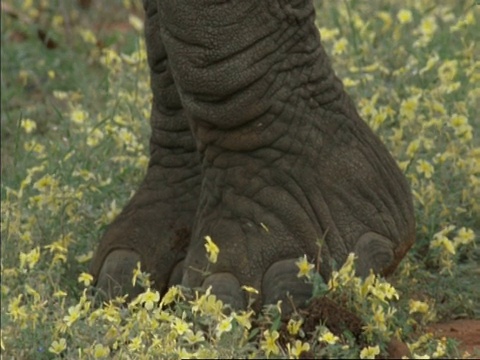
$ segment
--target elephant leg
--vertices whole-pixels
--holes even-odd
[[[295,80],[299,74],[280,70],[304,55],[293,48],[291,59],[285,51],[306,36],[315,35],[306,33],[314,28],[312,7],[310,5],[308,29],[288,28],[288,22],[274,16],[279,11],[280,1],[219,2],[192,0],[158,1],[162,22],[162,38],[171,63],[173,74],[201,156],[203,178],[191,241],[185,261],[182,284],[189,287],[211,287],[214,294],[235,308],[244,308],[248,301],[242,285],[252,286],[260,292],[254,308],[282,300],[285,310],[289,309],[289,297],[293,298],[296,304],[303,304],[310,298],[313,288],[297,275],[299,270],[295,263],[306,254],[310,262],[316,262],[318,251],[317,241],[322,237],[324,230],[320,225],[303,189],[307,184],[298,183],[294,176],[309,171],[305,162],[310,154],[302,154],[299,143],[288,135],[289,128],[309,118],[308,114],[294,120],[292,111],[282,111],[291,106],[282,98],[295,92],[283,81]],[[218,260],[214,265],[208,261],[205,250],[205,236],[210,236],[220,249]],[[303,135],[308,135],[305,128],[298,128]]]
[[[241,291],[244,284],[259,290],[257,307],[280,300],[287,304],[291,295],[295,304],[303,304],[312,290],[298,274],[297,260],[305,255],[310,262],[319,265],[319,271],[327,279],[331,271],[331,263],[341,266],[350,252],[357,251],[362,274],[372,268],[377,271],[395,267],[397,259],[413,243],[414,225],[411,197],[407,183],[387,149],[359,117],[353,104],[332,69],[328,58],[320,43],[312,1],[275,0],[214,1],[210,0],[163,0],[158,2],[160,16],[162,20],[161,35],[170,60],[173,74],[201,156],[203,178],[191,241],[185,261],[182,283],[187,286],[212,286],[214,293],[234,307],[244,307],[247,299]],[[205,236],[210,236],[220,250],[216,263],[209,263],[205,246]]]
[[[91,263],[90,270],[96,280],[96,287],[103,291],[108,298],[127,293],[132,297],[141,289],[132,286],[132,274],[139,260],[142,265],[142,269],[150,273],[155,287],[163,293],[170,283],[180,283],[182,275],[182,264],[190,239],[190,234],[198,200],[200,180],[200,164],[194,141],[170,69],[169,61],[159,35],[159,18],[155,1],[144,1],[146,15],[145,26],[148,60],[151,71],[151,85],[153,96],[151,120],[150,159],[146,175],[138,190],[116,219],[108,227],[102,238]]]

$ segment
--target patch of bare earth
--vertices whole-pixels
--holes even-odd
[[[468,352],[470,358],[480,358],[480,320],[466,319],[459,319],[441,323],[433,324],[429,326],[429,331],[435,334],[436,337],[444,337],[456,339],[459,343],[460,356]]]

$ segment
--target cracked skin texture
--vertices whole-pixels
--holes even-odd
[[[332,69],[314,22],[315,13],[311,0],[273,0],[257,1],[197,0],[145,1],[146,20],[145,30],[153,96],[152,115],[151,159],[145,180],[129,203],[103,236],[90,266],[97,286],[109,296],[127,292],[133,295],[139,290],[131,287],[129,277],[138,260],[150,272],[157,288],[163,293],[170,284],[178,283],[192,287],[212,286],[218,297],[235,307],[247,306],[240,286],[248,285],[260,290],[255,306],[287,299],[287,291],[299,306],[310,298],[311,290],[297,275],[296,260],[305,254],[310,262],[318,264],[321,275],[327,280],[333,267],[343,264],[350,252],[356,252],[358,275],[366,276],[370,270],[387,275],[392,273],[414,241],[415,227],[411,193],[405,178],[387,149],[359,116],[353,103]],[[210,235],[220,249],[218,262],[208,265],[204,244],[206,235]],[[209,275],[201,272],[208,267]]]

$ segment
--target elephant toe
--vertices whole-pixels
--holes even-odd
[[[140,260],[140,255],[133,250],[118,249],[110,252],[105,259],[97,278],[96,287],[101,295],[108,300],[120,296],[127,294],[132,298],[139,294],[142,290],[139,286],[133,286],[132,282],[133,272]]]
[[[216,274],[209,275],[204,281],[201,288],[208,289],[211,285],[212,289],[212,293],[216,295],[216,297],[224,303],[230,305],[234,309],[245,309],[247,305],[244,293],[242,291],[240,283],[236,277],[230,273],[214,273]]]
[[[364,277],[368,276],[368,275],[372,269],[375,273],[380,273],[386,275],[396,266],[395,260],[394,245],[392,240],[376,232],[367,232],[359,238],[354,251],[357,257],[356,268],[357,275]]]
[[[306,283],[304,278],[297,277],[298,272],[298,268],[295,263],[299,259],[287,259],[276,262],[270,266],[264,275],[262,284],[263,304],[273,304],[281,300],[282,314],[286,315],[292,312],[295,307],[303,307],[312,296],[313,289],[312,284]]]

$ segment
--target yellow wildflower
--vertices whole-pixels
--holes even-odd
[[[83,124],[88,116],[86,112],[82,110],[78,109],[74,109],[71,113],[70,116],[71,120],[75,123],[80,125]]]
[[[380,349],[378,345],[372,347],[370,346],[368,346],[362,349],[360,353],[360,358],[363,359],[374,359],[376,355],[380,354]]]
[[[68,295],[65,291],[61,290],[57,290],[53,295],[54,297],[63,298],[61,297],[66,297]]]
[[[295,264],[299,269],[299,271],[297,275],[297,277],[307,277],[309,280],[311,277],[311,271],[316,267],[312,264],[308,262],[306,255],[303,256],[303,257],[298,260]]]
[[[8,313],[12,318],[14,321],[18,321],[22,322],[26,320],[28,316],[26,311],[26,307],[24,305],[20,305],[22,301],[23,295],[21,294],[15,298],[11,301],[9,302],[8,309]]]
[[[339,29],[337,28],[332,28],[334,29],[324,27],[320,27],[320,32],[322,39],[323,42],[327,42],[335,38],[339,35]]]
[[[400,105],[400,116],[410,121],[414,120],[416,116],[416,112],[419,104],[419,97],[417,94],[416,96],[412,96],[402,101]]]
[[[87,137],[86,142],[88,146],[93,147],[99,144],[100,141],[104,138],[104,134],[103,133],[100,129],[96,128],[92,130],[91,130]]]
[[[432,358],[440,358],[444,356],[446,352],[446,341],[447,343],[446,337],[442,337],[440,341],[437,343],[437,347],[433,354],[432,353]]]
[[[19,256],[20,260],[20,269],[24,269],[26,265],[27,265],[30,270],[32,270],[38,262],[40,258],[40,249],[41,248],[37,247],[33,249],[30,252],[26,253],[21,252]]]
[[[438,70],[438,75],[442,83],[448,83],[452,81],[455,77],[457,72],[458,62],[457,60],[449,60],[451,61],[446,61],[441,65],[440,66]]]
[[[92,275],[88,273],[83,272],[79,275],[78,280],[78,281],[84,284],[84,286],[89,286],[93,280],[93,276]]]
[[[287,345],[287,350],[290,358],[298,359],[302,353],[310,350],[310,345],[307,343],[302,343],[302,341],[298,340],[296,340],[293,346],[293,348],[289,342]]]
[[[56,99],[60,100],[64,100],[68,98],[68,93],[63,91],[54,90],[53,93],[53,95]]]
[[[232,327],[232,323],[233,317],[231,316],[228,317],[222,320],[217,324],[216,329],[216,334],[217,338],[220,338],[223,333],[231,331]]]
[[[338,342],[339,341],[339,337],[335,335],[331,332],[328,330],[327,330],[323,332],[323,333],[319,338],[318,340],[321,342],[324,342],[328,344],[332,345]]]
[[[400,23],[403,24],[410,23],[412,20],[412,14],[410,10],[406,9],[401,9],[397,14],[397,18]]]
[[[369,287],[370,292],[377,298],[384,302],[387,300],[397,299],[397,301],[399,297],[397,292],[395,288],[389,283],[385,281],[380,281],[377,277],[374,284]]]
[[[221,314],[222,312],[223,305],[221,301],[217,299],[215,295],[210,295],[212,290],[212,286],[209,286],[205,293],[200,296],[199,295],[198,291],[195,291],[195,300],[189,302],[192,307],[192,311],[194,314],[198,312],[205,315],[205,313],[216,316]]]
[[[259,294],[259,291],[256,289],[250,286],[244,285],[243,284],[242,289],[251,294]]]
[[[410,314],[415,313],[421,313],[426,314],[429,310],[429,306],[426,302],[415,300],[409,300],[409,312]]]
[[[30,119],[23,119],[21,122],[21,126],[25,131],[28,134],[33,132],[37,127],[37,126],[36,122]]]
[[[407,148],[406,153],[410,158],[413,158],[416,154],[420,148],[421,142],[420,144],[420,139],[416,139],[411,142],[410,143]]]
[[[36,182],[34,183],[33,188],[34,188],[41,192],[44,192],[57,186],[58,186],[58,181],[52,176],[48,174],[46,174]]]
[[[455,248],[451,240],[450,240],[445,236],[436,234],[433,241],[431,242],[430,247],[433,248],[441,248],[445,250],[447,252],[453,255],[456,253]]]
[[[221,317],[224,305],[222,301],[218,299],[217,298],[214,294],[207,296],[205,301],[203,305],[203,313],[206,314],[210,315],[218,319],[219,318]]]
[[[32,151],[37,154],[39,158],[43,158],[45,154],[45,146],[39,143],[34,140],[30,141],[29,141],[24,144],[24,148],[27,152],[31,152]]]
[[[188,329],[189,331],[190,324],[185,321],[184,320],[177,317],[176,317],[171,325],[173,329],[178,333],[176,334],[183,335]]]
[[[354,268],[355,254],[350,252],[345,262],[342,266],[338,272],[338,277],[342,284],[345,284],[354,278],[355,274],[353,273],[355,272]]]
[[[144,305],[147,310],[152,310],[155,304],[159,302],[160,300],[160,295],[158,291],[154,291],[153,293],[149,287],[145,292],[139,295],[139,301]]]
[[[156,319],[162,322],[172,323],[174,317],[175,316],[166,311],[155,309],[153,313],[155,318]]]
[[[33,288],[30,285],[26,284],[25,285],[25,290],[27,294],[28,294],[34,298],[34,302],[38,304],[40,301],[41,297],[39,293]]]
[[[475,23],[475,17],[472,11],[468,11],[465,16],[465,17],[458,20],[458,22],[450,27],[450,31],[453,32],[459,31],[464,29],[470,25]]]
[[[95,35],[91,30],[81,29],[78,32],[84,42],[92,44],[96,44],[97,43],[97,39]]]
[[[364,279],[360,287],[357,289],[361,298],[365,297],[375,285],[376,277],[375,273],[371,270],[369,276]]]
[[[206,243],[204,244],[205,248],[208,255],[208,260],[212,263],[216,263],[218,258],[219,250],[218,246],[214,243],[210,236],[205,236]]]
[[[435,17],[431,16],[424,17],[420,25],[420,32],[425,36],[430,37],[434,34],[438,27]]]
[[[114,220],[121,210],[118,206],[117,208],[116,200],[114,198],[110,204],[109,208],[107,209],[105,215],[106,215],[104,223],[109,223]],[[136,276],[141,275],[141,270]]]
[[[133,338],[128,345],[128,349],[133,352],[135,352],[141,349],[143,346],[142,338],[143,332],[141,334]]]
[[[359,80],[355,80],[348,77],[344,77],[343,79],[343,83],[345,87],[354,87],[359,85],[360,83],[360,81]]]
[[[417,165],[416,169],[419,174],[424,174],[424,175],[426,179],[430,179],[431,178],[434,171],[434,168],[428,161],[421,159],[417,161]]]
[[[333,55],[339,55],[344,54],[348,46],[348,40],[344,37],[342,37],[334,43],[333,49],[332,52]]]
[[[121,63],[121,59],[117,52],[114,50],[110,48],[106,48],[102,49],[102,54],[100,58],[100,62],[105,66],[108,68],[114,69],[116,67]]]
[[[385,314],[384,310],[382,306],[375,306],[375,308],[373,316],[374,327],[382,332],[386,331],[386,323]]]
[[[267,357],[271,354],[276,355],[278,355],[280,351],[279,347],[278,347],[277,343],[276,343],[279,337],[279,333],[275,330],[271,332],[269,330],[265,330],[263,333],[264,340],[261,341],[261,349],[266,352],[265,353]]]
[[[132,14],[130,14],[128,19],[131,26],[138,32],[142,32],[143,30],[143,21],[138,17]]]
[[[384,32],[390,29],[391,28],[392,20],[390,13],[385,11],[379,11],[381,12],[377,12],[376,16],[382,20],[384,24],[382,27],[381,32]]]
[[[450,120],[450,126],[455,129],[455,134],[460,137],[460,136],[463,137],[468,140],[472,138],[472,133],[473,129],[472,127],[468,122],[468,121],[467,117],[463,115],[453,114]]]
[[[69,327],[80,318],[81,312],[80,314],[81,309],[81,305],[79,304],[77,304],[77,305],[69,307],[68,312],[69,315],[65,316],[64,317],[63,319],[67,326]]]
[[[137,277],[138,279],[141,275],[142,274],[141,269],[141,263],[139,262],[137,262],[136,268],[133,270],[132,285],[135,286],[137,282]]]
[[[297,319],[299,320],[291,319],[290,319],[287,324],[287,329],[289,333],[289,334],[294,335],[298,334],[298,333],[300,330],[303,323],[303,319]]]
[[[179,286],[173,286],[169,288],[167,292],[163,297],[160,303],[161,308],[162,307],[168,305],[173,302],[180,298],[184,298],[184,296]]]
[[[135,146],[137,142],[136,136],[130,131],[128,129],[122,128],[116,134],[116,139],[118,144],[122,147],[126,145]]]
[[[55,354],[58,355],[65,350],[67,346],[66,339],[64,338],[60,338],[59,341],[55,340],[54,340],[49,348],[49,350],[50,352]]]
[[[328,282],[328,289],[330,290],[334,290],[338,288],[340,284],[339,283],[339,276],[337,271],[333,271],[331,276]]]
[[[210,356],[203,357],[203,356],[196,357],[195,355],[197,355],[191,353],[184,348],[183,347],[179,347],[176,351],[177,358],[184,359],[201,358],[199,359],[206,358],[210,358]]]
[[[450,125],[454,128],[459,128],[467,124],[468,124],[468,120],[466,116],[457,114],[453,114],[450,120]]]
[[[246,329],[250,329],[252,325],[250,319],[254,312],[253,310],[249,311],[250,312],[241,311],[240,314],[234,313],[233,315],[236,320],[240,325]]]
[[[80,263],[84,263],[92,259],[93,255],[93,251],[90,251],[85,254],[83,254],[75,256],[76,261]]]
[[[463,227],[459,229],[457,236],[453,239],[455,246],[462,244],[462,245],[466,245],[474,242],[475,237],[475,233],[470,229]]]
[[[190,345],[196,344],[196,343],[205,341],[205,338],[202,331],[198,331],[195,333],[191,330],[189,328],[183,337]]]
[[[110,348],[101,344],[96,344],[94,347],[93,351],[93,355],[95,359],[97,359],[106,358],[110,353]]]

